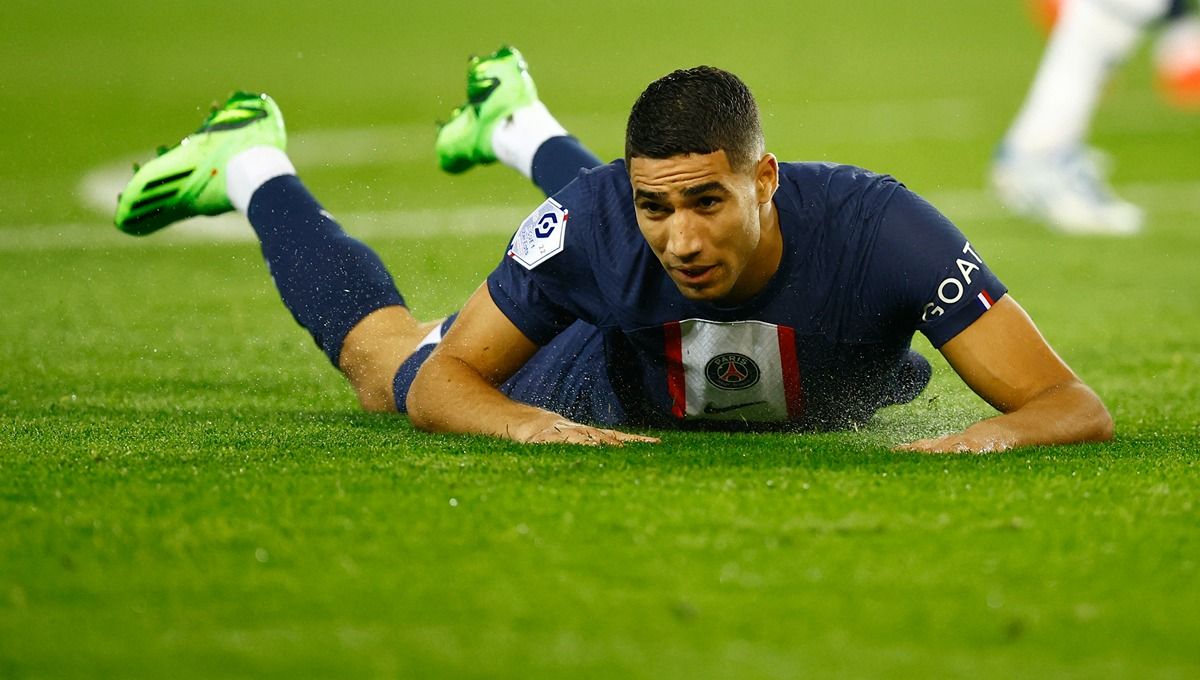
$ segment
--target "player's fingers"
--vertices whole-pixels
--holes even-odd
[[[943,437],[931,439],[923,439],[897,446],[892,450],[926,453],[956,453],[969,452],[973,450],[965,442],[953,437]]]
[[[581,426],[572,432],[572,437],[568,440],[574,443],[596,446],[611,446],[622,447],[626,442],[647,443],[660,443],[657,438],[629,433],[608,429]]]
[[[596,428],[570,423],[560,423],[539,432],[527,441],[531,443],[563,443],[576,445],[593,446],[614,445],[619,446],[623,443],[618,439]]]
[[[661,440],[655,437],[624,432],[613,430],[601,430],[622,442],[653,443],[661,443]]]
[[[581,428],[574,433],[578,439],[574,443],[590,446],[601,446],[610,445],[621,446],[621,442],[607,434],[605,431],[588,427],[589,428]]]
[[[640,441],[629,434],[614,430],[598,428],[593,429],[589,428],[588,437],[591,444],[608,446],[623,447],[625,442],[630,441]]]
[[[525,443],[541,444],[552,443],[586,444],[588,439],[573,429],[559,428],[550,428],[537,433]]]
[[[622,432],[610,429],[596,428],[567,421],[560,421],[544,429],[527,439],[527,443],[564,443],[589,446],[623,446],[625,442],[650,443],[660,443],[659,439],[652,437]]]

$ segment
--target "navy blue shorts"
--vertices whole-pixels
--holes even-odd
[[[558,413],[574,421],[600,425],[617,425],[625,421],[625,413],[610,381],[606,358],[603,334],[594,326],[577,321],[539,350],[520,370],[501,386],[501,391],[514,400]],[[421,346],[401,365],[394,379],[393,388],[398,412],[407,413],[406,399],[412,381],[421,365],[433,351],[436,341]],[[451,326],[457,315],[452,315],[442,325],[442,334]]]

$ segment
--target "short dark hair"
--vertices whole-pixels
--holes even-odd
[[[660,159],[689,154],[706,154],[724,150],[733,168],[739,171],[749,170],[760,159],[764,151],[764,141],[757,104],[746,84],[732,73],[710,66],[699,66],[693,68],[677,70],[651,83],[639,97],[633,106],[627,123],[625,153],[626,165],[635,157]]]

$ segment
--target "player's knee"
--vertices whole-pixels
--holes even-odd
[[[381,385],[362,386],[355,386],[358,400],[361,408],[365,411],[375,413],[395,412],[397,410],[394,398],[391,391],[390,383],[385,387]]]
[[[393,377],[396,372],[398,359],[386,353],[348,353],[343,351],[342,371],[355,391],[360,407],[369,412],[387,412],[396,410],[393,394]],[[347,361],[348,355],[352,359]]]
[[[395,368],[390,361],[357,361],[347,362],[343,361],[342,372],[354,390],[361,408],[369,412],[387,412],[396,410],[392,389],[392,377],[395,373]],[[347,356],[343,352],[343,359]]]
[[[362,320],[348,334],[343,344],[338,366],[354,388],[361,408],[370,412],[397,412],[396,398],[392,392],[396,373],[427,334],[438,326],[439,322],[417,323],[405,308],[389,307],[377,311]]]

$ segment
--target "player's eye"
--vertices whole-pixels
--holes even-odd
[[[715,196],[702,196],[697,201],[697,206],[703,209],[711,209],[717,207],[722,202],[720,198]]]
[[[650,215],[659,215],[667,213],[667,208],[661,204],[648,201],[646,201],[639,204],[639,209],[643,212]]]

